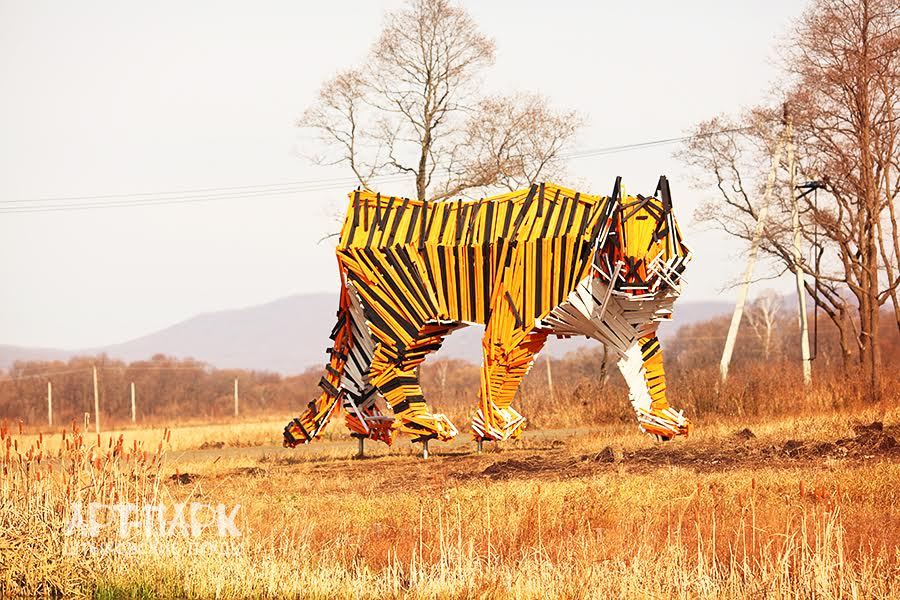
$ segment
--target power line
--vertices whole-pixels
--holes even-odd
[[[631,144],[584,150],[561,154],[559,158],[568,159],[574,159],[620,153],[625,151],[649,148],[659,146],[683,142],[693,139],[700,139],[713,136],[746,131],[751,128],[748,127],[721,130],[710,132],[663,139]]]
[[[143,192],[74,196],[57,196],[32,199],[2,200],[0,204],[29,204],[79,200],[124,199],[138,197],[144,197],[191,194],[200,193],[214,193],[246,190],[260,188],[276,188],[322,184],[351,184],[356,183],[358,179],[345,176],[312,180],[294,181],[275,183],[242,185],[238,186],[212,187],[185,189],[170,191]],[[384,176],[390,178],[395,176]]]
[[[234,186],[195,188],[170,191],[143,192],[73,196],[60,196],[31,199],[9,200],[0,201],[0,214],[75,211],[114,208],[145,207],[197,203],[254,198],[262,198],[333,189],[343,189],[358,182],[355,178],[337,177],[313,180]],[[610,155],[628,151],[651,148],[711,136],[744,131],[749,128],[736,128],[725,130],[635,143],[582,150],[559,155],[563,159],[576,159]],[[372,178],[380,183],[394,183],[408,178],[409,174],[401,173]]]
[[[204,365],[192,366],[105,366],[101,365],[96,368],[101,371],[106,370],[113,370],[122,372],[141,371],[202,371],[208,373],[220,369],[215,369]],[[49,371],[41,373],[16,376],[9,376],[0,378],[0,383],[12,381],[12,382],[33,379],[48,379],[52,377],[77,373],[91,373],[92,367],[83,367],[81,368],[64,370],[62,371]]]
[[[115,208],[200,203],[226,200],[270,197],[331,189],[336,187],[332,186],[310,186],[287,189],[261,190],[257,191],[174,197],[151,199],[128,200],[72,204],[42,205],[37,207],[27,206],[8,207],[0,208],[0,213],[21,213],[87,210],[101,208]]]
[[[13,381],[20,381],[30,379],[45,379],[52,376],[56,376],[77,373],[89,373],[91,368],[80,368],[78,369],[73,369],[60,371],[56,371],[12,377],[8,377],[0,378],[0,382]]]
[[[226,192],[206,194],[191,194],[179,196],[150,197],[129,199],[127,195],[108,201],[65,203],[76,198],[61,198],[51,202],[63,202],[60,204],[50,204],[5,206],[0,209],[0,213],[52,212],[64,210],[83,210],[99,208],[114,208],[138,206],[149,206],[173,204],[184,204],[225,200],[274,196],[326,190],[339,188],[344,189],[358,181],[345,179],[343,184],[316,183],[303,185],[295,184],[295,187]],[[380,182],[394,182],[404,179],[406,175],[393,175],[379,178]],[[41,203],[50,201],[43,199],[27,201],[23,200],[6,202],[26,202]],[[274,186],[279,184],[268,184]]]

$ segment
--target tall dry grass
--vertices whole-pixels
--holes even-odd
[[[48,450],[45,438],[41,433],[24,443],[4,421],[0,427],[0,539],[0,595],[20,594],[59,597],[91,590],[94,570],[91,561],[84,561],[70,555],[68,547],[72,539],[65,534],[76,502],[86,506],[93,502],[103,504],[152,502],[159,496],[164,440],[149,450],[145,444],[136,441],[126,444],[123,436],[107,437],[104,445],[100,436],[85,436],[74,423],[69,431],[59,434],[55,450]]]
[[[900,511],[896,507],[900,465],[891,462],[815,464],[798,470],[765,466],[705,473],[670,466],[647,470],[607,469],[575,478],[520,474],[510,479],[480,477],[481,466],[505,455],[474,457],[475,465],[438,455],[427,464],[405,455],[384,456],[370,463],[279,454],[235,464],[209,456],[167,466],[162,462],[166,439],[153,446],[68,432],[55,451],[47,452],[48,440],[39,438],[25,448],[18,433],[4,429],[0,510],[0,592],[47,596],[238,598],[247,597],[381,598],[385,597],[652,598],[874,598],[900,594]],[[157,552],[148,543],[122,555],[94,555],[70,551],[64,532],[74,501],[168,503],[188,499],[241,504],[241,542],[234,553],[199,553],[196,540],[177,538]],[[580,452],[605,444],[610,433],[600,429],[578,443]],[[187,467],[203,475],[184,486],[170,477]],[[786,422],[773,436],[794,429],[796,424]],[[120,543],[110,532],[103,542]]]

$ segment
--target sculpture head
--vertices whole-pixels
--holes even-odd
[[[668,182],[662,175],[653,196],[623,196],[619,177],[617,178],[613,193],[609,227],[605,240],[598,240],[598,252],[596,256],[595,265],[601,277],[613,282],[614,290],[634,296],[653,296],[670,292],[679,293],[683,270],[692,255],[684,244],[673,212]]]

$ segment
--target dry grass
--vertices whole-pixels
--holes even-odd
[[[854,435],[852,423],[883,419],[892,436],[900,411],[893,409],[775,419],[725,420],[703,423],[691,439],[659,448],[636,433],[630,423],[590,429],[534,432],[523,440],[473,455],[471,441],[435,446],[433,458],[423,462],[405,440],[388,449],[369,444],[367,460],[349,460],[354,443],[335,434],[332,440],[290,451],[267,445],[278,436],[282,422],[131,432],[140,442],[118,437],[74,434],[47,440],[4,430],[0,458],[0,592],[45,596],[148,597],[338,597],[701,598],[867,598],[900,596],[900,457],[891,450],[834,457],[783,454],[785,440],[831,442]],[[174,537],[158,547],[141,538],[125,555],[95,555],[67,548],[64,532],[75,501],[146,503],[192,501],[241,505],[239,545],[200,551],[201,540]],[[758,437],[740,442],[732,434],[748,425]],[[730,456],[770,456],[766,461],[728,461]],[[125,545],[110,532],[94,542]],[[694,456],[725,457],[700,464],[691,461]],[[604,460],[607,446],[617,458]]]
[[[56,596],[82,592],[92,586],[90,571],[66,552],[67,538],[64,533],[74,503],[100,503],[104,504],[153,502],[159,497],[164,438],[149,450],[144,443],[133,441],[126,445],[123,436],[103,440],[98,436],[87,438],[75,428],[60,435],[55,450],[49,450],[42,435],[23,444],[4,422],[0,427],[0,548],[0,593],[5,595],[17,592],[46,596]]]

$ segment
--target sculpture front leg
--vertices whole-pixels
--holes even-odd
[[[676,411],[670,407],[666,395],[666,384],[662,353],[658,338],[654,335],[641,337],[628,348],[618,365],[629,388],[629,398],[636,414],[641,430],[661,441],[665,441],[679,435],[688,436],[691,426],[690,421],[684,417],[683,411]]]
[[[475,440],[479,442],[484,440],[495,441],[519,438],[525,428],[526,420],[511,404],[522,380],[533,364],[536,356],[546,342],[547,333],[538,331],[513,336],[514,344],[510,347],[493,343],[499,338],[492,337],[492,332],[487,329],[483,344],[484,352],[479,399],[479,405],[473,418],[472,425]]]

